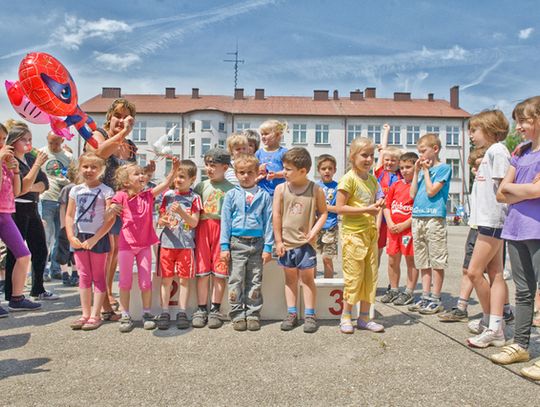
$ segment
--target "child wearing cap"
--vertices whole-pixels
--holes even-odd
[[[195,245],[198,308],[193,315],[192,324],[193,328],[203,328],[208,322],[208,327],[213,329],[221,327],[223,323],[220,313],[220,308],[228,276],[228,264],[220,259],[220,252],[221,210],[225,194],[235,186],[224,178],[231,159],[229,152],[219,148],[209,149],[204,158],[208,179],[196,185],[194,192],[200,195],[203,208],[196,231]],[[210,314],[207,308],[209,293],[209,284],[211,276],[213,278]]]

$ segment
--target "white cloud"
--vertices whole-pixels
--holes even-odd
[[[122,21],[102,18],[94,21],[88,21],[75,16],[66,14],[64,24],[59,26],[55,32],[51,36],[51,41],[68,49],[77,50],[83,43],[86,39],[98,37],[108,39],[113,38],[113,35],[120,32],[130,32],[132,29],[128,24]]]
[[[101,67],[107,70],[116,71],[124,71],[131,67],[135,64],[141,62],[141,58],[136,54],[132,53],[118,54],[106,53],[94,52],[95,60],[99,62]]]
[[[465,90],[469,88],[480,84],[485,80],[486,76],[500,65],[503,61],[502,59],[496,62],[492,65],[485,69],[484,70],[477,79],[472,82],[462,86],[461,90]]]
[[[520,30],[518,35],[519,39],[528,39],[533,32],[534,32],[534,28],[530,27]]]

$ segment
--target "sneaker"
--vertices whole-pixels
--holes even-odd
[[[205,327],[208,321],[208,313],[205,311],[201,310],[197,310],[193,315],[192,322],[192,326],[195,328],[201,328]]]
[[[34,296],[35,299],[39,301],[55,301],[59,299],[60,297],[52,292],[46,291],[36,296]]]
[[[303,328],[304,333],[315,333],[318,329],[318,325],[316,317],[313,315],[306,315],[304,319],[304,323]]]
[[[156,324],[155,317],[154,315],[148,312],[145,312],[142,317],[143,321],[143,328],[146,330],[152,330],[156,328]]]
[[[419,298],[415,300],[413,304],[408,307],[408,310],[412,312],[418,312],[428,301],[428,299],[427,298],[419,297]]]
[[[402,306],[411,304],[413,302],[414,298],[411,294],[404,292],[400,292],[398,296],[394,301],[393,304],[397,306]]]
[[[502,330],[498,333],[490,329],[485,329],[483,332],[476,336],[467,339],[467,343],[470,347],[481,348],[485,348],[490,346],[501,347],[505,345],[506,341]]]
[[[120,320],[119,321],[120,325],[119,326],[119,331],[122,333],[126,333],[131,332],[134,328],[134,323],[130,316],[129,315],[127,316],[122,316]]]
[[[0,318],[5,318],[9,316],[9,312],[7,310],[0,306]]]
[[[161,330],[165,330],[169,329],[170,323],[170,314],[167,312],[162,312],[156,319],[157,328]]]
[[[90,318],[84,317],[80,317],[80,318],[70,323],[70,328],[73,330],[81,330],[84,325],[86,324],[89,319]]]
[[[68,286],[70,286],[71,285],[70,276],[68,272],[63,272],[62,275],[62,281],[63,285]]]
[[[234,320],[232,324],[233,324],[233,329],[236,331],[246,331],[247,329],[247,323],[245,319],[236,319],[238,320]]]
[[[296,327],[298,326],[298,319],[297,314],[293,313],[289,313],[286,318],[282,321],[280,328],[283,331],[290,331]]]
[[[0,292],[4,292],[5,284],[5,280],[0,280]]]
[[[444,311],[444,308],[440,300],[428,300],[424,305],[424,306],[419,309],[419,313],[423,315],[430,315],[438,313]]]
[[[372,320],[368,321],[367,322],[360,318],[358,318],[357,323],[357,329],[364,330],[369,330],[369,331],[378,333],[384,331],[384,326]]]
[[[511,309],[507,312],[503,312],[503,318],[506,324],[508,324],[514,321],[515,317],[513,312]]]
[[[468,328],[471,333],[473,333],[477,335],[481,334],[487,327],[481,318],[477,320],[473,320],[468,323]]]
[[[513,344],[504,346],[500,352],[491,356],[490,358],[492,362],[497,364],[504,365],[515,363],[526,362],[530,361],[530,356],[528,351],[517,344]]]
[[[522,368],[520,371],[521,374],[526,377],[533,380],[538,381],[540,380],[540,360],[533,365],[529,367]]]
[[[505,268],[503,272],[503,279],[506,280],[512,280],[512,273],[511,269]]]
[[[43,282],[51,282],[51,278],[49,273],[47,271],[45,274],[44,272],[43,278]],[[31,279],[30,281],[30,287],[31,285]]]
[[[353,334],[354,332],[354,327],[351,320],[349,319],[342,319],[340,323],[340,332],[346,334]]]
[[[223,323],[222,317],[220,313],[215,311],[210,313],[208,317],[208,328],[212,329],[216,329],[222,327]]]
[[[190,323],[188,319],[187,314],[184,312],[178,312],[176,315],[176,323],[177,329],[187,329],[190,327]]]
[[[69,285],[73,287],[78,287],[79,283],[79,277],[77,273],[75,272],[73,272],[70,278],[70,282]]]
[[[13,300],[12,299],[9,303],[8,308],[10,311],[32,311],[41,309],[42,304],[34,302],[28,299],[26,299],[23,295],[23,298],[17,301]]]
[[[251,318],[253,319],[247,319],[247,329],[250,331],[259,331],[261,327],[259,319],[255,319]]]
[[[467,310],[460,310],[459,308],[455,307],[450,310],[451,311],[446,311],[441,314],[438,315],[439,320],[442,322],[456,322],[467,321],[468,319],[468,314]]]
[[[59,280],[63,280],[63,273],[59,270],[53,270],[51,273],[51,278],[54,279]]]
[[[381,297],[380,302],[383,303],[391,303],[396,300],[399,296],[400,293],[398,289],[388,289],[385,294]]]

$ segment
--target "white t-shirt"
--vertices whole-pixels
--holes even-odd
[[[469,221],[469,226],[481,226],[495,228],[502,228],[507,214],[507,205],[498,203],[496,199],[496,194],[499,183],[505,176],[510,164],[510,155],[506,146],[501,143],[495,143],[489,147],[484,156],[478,169],[473,185],[471,196],[471,211]]]
[[[78,231],[82,233],[95,234],[103,225],[107,199],[111,199],[115,192],[109,187],[103,184],[93,188],[89,188],[84,183],[73,187],[70,192],[69,198],[75,200],[76,206],[76,211],[74,220],[77,225]],[[80,215],[88,208],[89,208],[82,216]]]

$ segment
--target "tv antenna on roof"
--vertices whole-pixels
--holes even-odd
[[[238,59],[239,52],[238,49],[238,40],[236,43],[236,51],[227,53],[227,55],[234,55],[234,59],[232,59],[222,60],[225,62],[233,62],[234,64],[234,73],[235,71],[234,78],[234,89],[237,89],[238,75],[238,64],[241,63],[243,64],[246,61]]]

